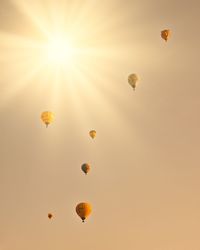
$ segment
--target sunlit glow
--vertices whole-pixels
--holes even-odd
[[[49,103],[54,107],[61,105],[63,100],[70,102],[74,108],[79,113],[78,118],[81,122],[90,120],[89,114],[86,119],[86,113],[90,114],[85,106],[86,100],[91,100],[90,104],[95,102],[100,107],[104,101],[107,110],[110,103],[105,101],[105,93],[121,93],[115,86],[115,80],[113,80],[113,70],[116,70],[115,64],[120,57],[119,62],[130,57],[130,46],[122,46],[119,37],[119,28],[112,29],[118,25],[120,20],[109,14],[107,19],[101,15],[106,9],[106,13],[111,13],[100,2],[95,4],[90,1],[80,1],[81,4],[75,1],[47,1],[45,5],[43,1],[11,0],[27,19],[27,25],[23,28],[19,28],[19,35],[17,30],[13,34],[0,30],[0,48],[1,54],[0,63],[3,63],[1,78],[4,83],[4,99],[9,100],[20,92],[30,84],[34,83],[34,92],[45,93],[44,102]],[[138,51],[140,56],[142,51],[135,46],[135,51],[131,50],[135,58]],[[120,37],[126,37],[127,34],[122,33]],[[124,20],[124,16],[120,15],[120,19]],[[112,80],[107,77],[112,74]],[[96,106],[88,105],[91,109]],[[80,110],[87,110],[87,112],[80,112]],[[16,25],[16,27],[21,27],[24,25]],[[8,92],[8,83],[10,86]]]
[[[55,36],[49,40],[46,47],[47,57],[48,62],[53,63],[58,65],[61,64],[66,64],[71,63],[69,62],[73,60],[73,55],[75,52],[75,50],[67,37],[55,35],[57,36]]]

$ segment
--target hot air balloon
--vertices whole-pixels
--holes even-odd
[[[46,111],[42,113],[41,116],[42,121],[46,124],[46,127],[48,127],[48,126],[54,119],[54,114],[53,113],[49,111]]]
[[[167,42],[168,39],[171,34],[171,31],[168,29],[164,29],[166,30],[162,30],[161,33],[161,37]]]
[[[90,214],[92,210],[91,205],[89,203],[81,202],[83,203],[79,203],[76,207],[76,212],[78,215],[82,220],[83,223],[85,220]]]
[[[90,165],[87,163],[83,163],[85,164],[82,164],[81,168],[84,173],[87,174],[90,170]]]
[[[53,216],[51,213],[48,213],[48,217],[50,220]]]
[[[96,136],[96,131],[95,130],[91,130],[89,133],[90,136],[93,140]]]
[[[138,81],[138,76],[135,74],[130,74],[128,77],[128,82],[131,86],[133,89],[134,90],[135,90],[137,81]]]

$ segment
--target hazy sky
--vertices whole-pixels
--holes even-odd
[[[148,250],[200,250],[200,158],[200,120],[199,116],[200,98],[199,70],[200,42],[199,28],[200,20],[200,2],[196,0],[187,1],[171,0],[167,1],[155,0],[100,0],[0,0],[0,7],[0,146],[0,250]],[[65,36],[70,40],[69,55],[62,64],[49,59],[45,49],[49,40],[56,36]],[[83,201],[91,203],[93,208],[91,216],[83,224],[75,211],[76,204]],[[49,110],[55,113],[55,121],[46,129],[40,118],[41,111]],[[128,84],[126,79],[130,73],[137,73],[140,79],[135,93]],[[166,28],[171,29],[172,34],[167,44],[160,36],[160,31]],[[91,163],[91,170],[87,177],[81,172],[80,167],[83,162]],[[94,141],[87,135],[90,129],[97,130],[97,136]],[[54,213],[54,217],[51,221],[47,217],[48,212]]]

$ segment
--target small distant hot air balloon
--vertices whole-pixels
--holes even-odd
[[[168,29],[164,29],[166,30],[162,30],[161,33],[161,37],[167,42],[168,39],[171,34],[171,31]]]
[[[90,165],[87,163],[83,163],[85,164],[82,164],[81,168],[84,173],[87,174],[90,170]]]
[[[51,213],[48,213],[48,217],[50,220],[53,216]]]
[[[49,111],[46,111],[42,113],[41,116],[42,121],[46,124],[46,127],[48,127],[48,126],[52,121],[53,123],[54,118],[54,114],[53,113]]]
[[[96,136],[96,131],[95,130],[91,130],[89,133],[90,136],[93,140]]]
[[[83,203],[79,203],[76,207],[76,212],[78,215],[82,220],[83,223],[85,220],[90,214],[92,210],[91,205],[89,203],[81,202]]]
[[[138,81],[138,76],[135,74],[130,74],[128,77],[128,82],[131,86],[133,89],[134,90],[135,90],[137,81]]]

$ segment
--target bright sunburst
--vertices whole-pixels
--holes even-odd
[[[69,39],[68,39],[62,34],[55,34],[49,40],[47,44],[46,45],[47,60],[51,63],[58,65],[63,64],[70,64],[70,63],[73,59],[73,54],[75,53],[75,49],[74,49],[72,44]]]
[[[77,109],[84,109],[85,102],[80,100],[86,97],[94,102],[102,105],[102,99],[108,109],[109,102],[105,100],[104,89],[108,94],[118,90],[113,89],[114,81],[109,80],[109,74],[112,74],[113,66],[118,56],[124,55],[124,49],[129,49],[125,46],[118,48],[117,45],[122,38],[118,36],[118,29],[115,23],[119,23],[120,19],[116,21],[115,16],[110,15],[107,19],[101,14],[108,10],[99,3],[91,1],[59,1],[53,0],[48,2],[20,0],[12,0],[15,5],[24,15],[28,22],[34,26],[33,33],[31,28],[23,31],[24,36],[0,33],[1,60],[9,68],[6,81],[10,83],[10,89],[5,85],[6,90],[3,97],[6,101],[10,99],[25,88],[30,83],[34,83],[34,92],[48,93],[47,104],[53,103],[53,107],[60,104],[62,95],[69,98]],[[26,37],[26,33],[31,34],[31,38]],[[34,34],[34,28],[36,31],[36,37]],[[122,15],[119,16],[123,20]],[[12,71],[12,76],[9,72]]]

